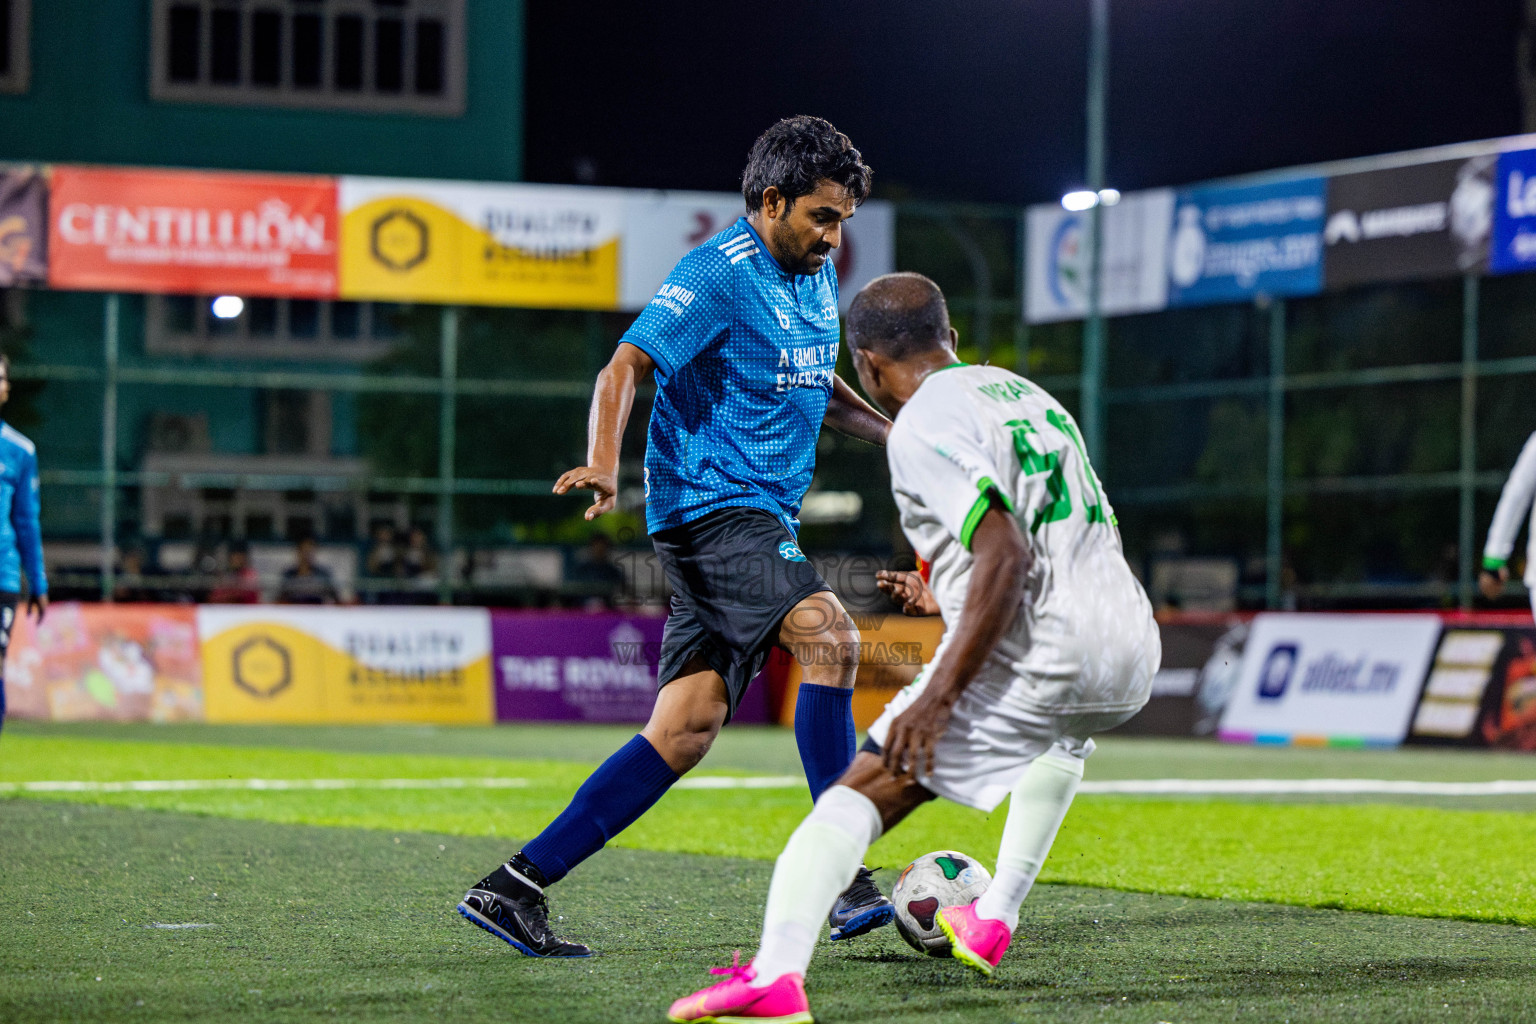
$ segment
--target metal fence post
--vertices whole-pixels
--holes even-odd
[[[1463,609],[1471,608],[1474,599],[1475,531],[1476,423],[1477,369],[1479,338],[1479,304],[1480,278],[1473,272],[1463,277],[1462,355],[1461,396],[1458,562],[1458,604]]]
[[[104,301],[103,351],[104,381],[102,407],[101,468],[102,472],[101,530],[101,600],[108,603],[112,600],[115,587],[116,468],[117,429],[117,399],[119,351],[120,294],[108,293]]]
[[[1282,603],[1284,468],[1285,367],[1286,311],[1284,299],[1276,298],[1270,302],[1269,332],[1268,433],[1266,494],[1266,608],[1278,609]]]
[[[1017,263],[1016,270],[1019,290],[1018,319],[1015,330],[1014,370],[1019,376],[1029,377],[1028,359],[1029,349],[1028,292],[1027,212],[1026,208],[1018,210],[1017,219],[1017,237],[1016,241]]]
[[[451,604],[453,591],[453,549],[454,479],[456,455],[456,385],[460,310],[454,306],[444,306],[441,315],[440,342],[440,410],[437,527],[437,543],[439,550],[438,597],[440,604]]]

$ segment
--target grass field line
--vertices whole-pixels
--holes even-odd
[[[1196,795],[1227,796],[1268,795],[1387,795],[1477,797],[1536,795],[1536,780],[1503,780],[1464,782],[1326,778],[1291,780],[1269,779],[1168,779],[1084,781],[1078,789],[1082,795]],[[445,777],[437,778],[320,778],[278,779],[250,778],[95,781],[91,780],[45,780],[0,782],[0,795],[20,793],[127,793],[225,791],[423,790],[514,789],[554,783],[515,777]],[[704,776],[682,778],[673,788],[689,790],[762,790],[799,788],[805,784],[799,776]]]

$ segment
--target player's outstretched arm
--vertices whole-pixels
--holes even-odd
[[[619,457],[623,436],[632,407],[637,385],[655,369],[655,362],[642,349],[621,341],[610,361],[599,374],[589,414],[588,464],[568,471],[557,480],[553,488],[554,493],[564,495],[574,488],[594,490],[594,501],[584,514],[590,520],[613,509],[616,500]]]
[[[966,598],[945,657],[936,664],[921,695],[891,723],[883,753],[886,766],[895,775],[910,775],[931,770],[935,745],[947,725],[952,708],[1013,622],[1019,610],[1032,555],[1017,522],[996,497],[972,534],[973,567]]]
[[[884,445],[892,425],[890,421],[861,397],[841,377],[834,375],[833,390],[824,418],[824,425],[845,434],[879,445]]]

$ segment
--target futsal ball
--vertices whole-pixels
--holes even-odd
[[[979,898],[991,882],[991,876],[979,862],[967,855],[953,851],[938,851],[923,855],[906,867],[898,878],[891,897],[896,909],[896,926],[903,938],[917,951],[936,957],[948,957],[952,946],[937,922],[936,915],[941,908],[967,905]]]

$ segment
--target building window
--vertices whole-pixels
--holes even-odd
[[[0,0],[0,93],[24,93],[28,90],[30,67],[30,0]]]
[[[146,297],[146,349],[152,353],[218,355],[233,358],[311,359],[338,362],[365,362],[385,355],[400,338],[400,308],[392,303],[263,298],[246,298],[237,316],[215,317],[212,298],[200,296],[153,296]]]
[[[402,111],[454,117],[464,112],[466,27],[463,0],[154,0],[151,48],[151,94],[157,100],[373,111]],[[14,7],[25,0],[0,0]]]

